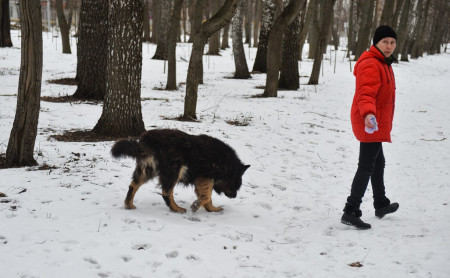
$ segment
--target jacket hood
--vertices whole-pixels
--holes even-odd
[[[379,60],[381,62],[386,64],[385,57],[378,48],[376,48],[373,44],[368,51],[364,51],[358,60],[354,67],[354,75],[356,76],[357,69],[360,62],[366,59],[371,58],[375,58]]]

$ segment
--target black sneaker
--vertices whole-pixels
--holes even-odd
[[[365,230],[371,228],[371,225],[362,221],[360,218],[354,215],[346,213],[344,213],[341,218],[341,223],[347,225],[355,227],[359,229]]]
[[[376,217],[381,218],[382,218],[387,214],[393,213],[397,211],[399,207],[399,204],[397,203],[391,203],[391,204],[385,207],[378,209],[375,210],[375,213]]]

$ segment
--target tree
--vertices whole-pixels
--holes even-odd
[[[411,58],[417,58],[422,55],[423,47],[423,42],[425,35],[425,28],[427,24],[429,7],[431,0],[425,0],[425,7],[423,1],[424,0],[419,0],[417,6],[416,11],[417,9],[419,14],[416,22],[414,34],[415,38],[412,43]]]
[[[149,18],[150,16],[149,12],[150,12],[149,4],[147,0],[143,0],[144,10],[144,20],[143,25],[144,31],[143,42],[151,42],[150,31],[150,22]]]
[[[208,44],[209,45],[208,50],[208,55],[219,55],[220,47],[220,30],[219,30],[213,34],[210,38]],[[220,1],[216,0],[214,1],[212,1],[212,9],[213,13],[216,13],[220,8]]]
[[[394,7],[395,1],[385,1],[380,21],[380,25],[385,25],[392,26],[394,17]]]
[[[240,2],[238,6],[237,11],[232,21],[232,40],[234,59],[236,71],[235,72],[234,78],[239,79],[246,79],[250,78],[250,75],[247,64],[245,54],[243,43],[243,33],[242,35],[243,27],[243,20],[246,8],[246,4],[244,0],[240,0]]]
[[[161,13],[160,0],[152,0],[152,7],[151,11],[152,17],[152,31],[151,42],[155,43],[157,44],[159,40],[159,29],[161,17]]]
[[[63,50],[62,48],[62,53],[67,54],[71,54],[70,39],[70,29],[72,20],[73,6],[72,8],[73,0],[70,0],[66,1],[66,5],[68,6],[69,12],[68,18],[66,19],[64,12],[63,4],[62,0],[56,0],[56,6],[58,22],[60,28]]]
[[[308,84],[310,85],[314,85],[318,84],[320,69],[323,57],[323,53],[325,52],[327,43],[327,39],[331,25],[332,20],[331,20],[333,13],[334,7],[336,0],[326,0],[323,4],[321,21],[318,42],[314,60],[313,67],[310,78]]]
[[[180,16],[183,0],[175,0],[174,5],[173,15],[172,16],[170,28],[168,42],[168,75],[166,89],[169,90],[177,90],[176,77],[176,52],[177,36],[177,32],[180,20]]]
[[[308,41],[309,45],[308,58],[313,60],[315,56],[315,52],[317,48],[318,38],[320,30],[320,23],[319,19],[320,9],[321,3],[323,3],[323,0],[313,0],[315,1],[311,5],[312,12],[311,10],[312,16],[311,23],[308,30]]]
[[[229,30],[230,24],[226,24],[224,28],[223,29],[222,40],[220,49],[221,48],[223,50],[230,47],[229,44],[228,39],[229,41]]]
[[[192,43],[196,34],[199,30],[203,20],[203,15],[205,4],[205,0],[196,0],[195,4],[194,15],[192,21],[191,30],[191,34],[188,42],[190,42]]]
[[[374,0],[361,1],[361,16],[360,27],[358,33],[355,56],[355,60],[357,60],[363,52],[367,50],[370,44],[370,40],[369,40],[371,32],[373,16],[374,8]]]
[[[80,12],[80,27],[77,48],[77,73],[76,78],[78,82],[78,87],[73,97],[79,99],[86,99],[103,100],[106,92],[106,81],[107,59],[108,49],[107,45],[108,41],[108,1],[87,0],[83,0]]]
[[[142,45],[143,23],[143,5],[142,0],[115,0],[110,2],[108,32],[107,70],[106,81],[106,93],[104,101],[102,115],[93,130],[96,134],[121,137],[138,136],[145,131],[141,109],[141,101],[140,96],[142,68]]]
[[[161,10],[159,26],[154,26],[154,28],[159,28],[159,37],[156,51],[152,59],[161,60],[166,60],[167,58],[167,47],[168,29],[170,20],[171,8],[171,2],[173,1],[165,0],[164,1],[160,1],[160,12]]]
[[[294,20],[299,14],[300,10],[304,5],[304,0],[291,0],[288,5],[284,8],[283,12],[278,16],[273,25],[270,32],[268,45],[267,58],[267,71],[266,84],[265,89],[263,95],[265,97],[277,97],[278,85],[278,81],[282,54],[279,50],[283,48],[282,47],[283,38],[287,28]]]
[[[269,38],[270,31],[272,27],[274,19],[276,7],[274,0],[264,0],[263,12],[262,16],[261,29],[259,35],[259,41],[255,61],[253,67],[253,72],[257,72],[266,73],[267,71],[267,50]]]
[[[0,0],[0,47],[12,47],[13,45],[11,40],[10,29],[10,17],[9,4],[9,0]]]
[[[11,132],[6,153],[6,167],[26,166],[30,166],[38,164],[33,157],[33,153],[37,131],[40,105],[40,101],[42,74],[42,64],[43,50],[42,41],[41,6],[39,0],[20,0],[21,28],[21,62],[17,103],[15,118]]]
[[[195,120],[196,118],[197,92],[200,79],[203,74],[202,57],[204,51],[204,47],[208,39],[213,33],[222,28],[229,23],[235,12],[239,0],[226,0],[222,7],[213,17],[201,24],[200,29],[195,35],[190,59],[188,69],[186,85],[186,92],[183,118],[187,120]]]
[[[258,40],[260,25],[262,17],[262,0],[255,0],[255,17],[253,29],[253,47],[257,47],[258,45]]]
[[[303,47],[306,40],[306,38],[308,34],[312,20],[315,7],[315,2],[318,0],[310,0],[305,13],[304,17],[304,21],[301,30],[299,46],[299,59],[302,60]]]
[[[401,61],[408,61],[407,49],[404,49],[406,46],[408,31],[408,20],[410,12],[410,8],[411,0],[405,0],[403,8],[401,13],[399,26],[397,32],[397,38],[398,36],[396,49],[394,52],[394,56],[396,52],[401,54]]]
[[[300,30],[300,13],[295,19],[288,27],[287,33],[284,37],[282,59],[279,82],[279,88],[291,90],[296,90],[300,87],[299,80],[299,73],[298,66],[299,56]],[[306,4],[305,0],[302,8],[300,9],[304,9]]]

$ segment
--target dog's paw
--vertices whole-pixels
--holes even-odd
[[[219,212],[223,210],[223,207],[219,206],[220,207],[215,207],[212,205],[205,205],[205,209],[209,212]]]
[[[136,209],[136,206],[133,204],[125,204],[125,208],[128,209]]]
[[[170,209],[174,212],[179,213],[186,213],[186,209],[179,207],[178,207],[174,209]]]
[[[191,210],[194,212],[195,212],[199,209],[201,205],[200,206],[200,202],[201,201],[197,200],[193,202],[191,206]]]

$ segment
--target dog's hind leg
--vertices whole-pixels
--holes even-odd
[[[177,176],[175,181],[171,175],[160,175],[160,182],[163,188],[162,193],[163,198],[166,204],[172,211],[180,213],[185,213],[186,209],[179,207],[176,203],[174,199],[173,192],[175,186],[179,181],[183,179],[186,173],[187,169],[185,166],[181,166],[178,172],[178,178]]]
[[[210,212],[217,212],[223,210],[223,208],[219,207],[214,207],[212,203],[211,197],[214,183],[213,179],[202,178],[198,178],[194,181],[195,187],[195,192],[198,198],[191,206],[192,211],[195,212],[202,206],[204,206],[207,211]]]
[[[137,209],[133,203],[134,197],[139,188],[146,182],[153,178],[155,174],[155,162],[153,157],[149,156],[144,159],[140,159],[137,161],[137,165],[135,170],[133,174],[133,180],[130,185],[125,201],[124,201],[126,209]]]

